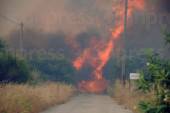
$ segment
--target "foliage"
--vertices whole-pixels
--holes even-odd
[[[0,52],[3,52],[5,48],[5,45],[3,41],[1,39],[0,42]]]
[[[46,56],[39,54],[36,55],[29,61],[30,63],[33,67],[34,68],[38,70],[43,76],[44,77],[48,80],[64,82],[69,83],[74,83],[74,73],[75,71],[70,61],[62,55],[60,54],[46,55]]]
[[[130,72],[131,74],[132,72],[134,73],[138,71],[139,70],[144,69],[144,68],[146,65],[146,60],[147,58],[144,52],[139,53],[141,54],[128,55],[126,58],[126,73],[127,77],[125,78],[128,78]],[[121,75],[121,62],[119,56],[118,58],[116,57],[112,57],[108,62],[104,68],[104,75],[107,80],[114,80],[119,77],[121,77],[118,75]]]
[[[154,90],[155,94],[155,99],[151,101],[147,102],[140,102],[139,106],[141,109],[143,113],[168,113],[170,110],[170,86],[169,88],[170,82],[170,61],[165,60],[160,58],[157,54],[152,54],[154,55],[148,56],[148,61],[149,63],[147,67],[143,72],[145,74],[141,74],[141,79],[137,82],[139,83],[138,85],[139,89],[143,90],[144,91],[150,91],[151,89]]]
[[[31,85],[37,85],[41,83],[45,82],[45,78],[41,76],[41,73],[37,70],[36,69],[32,69],[30,75],[31,77],[29,81],[27,82]]]
[[[147,77],[145,77],[143,72],[141,72],[140,79],[137,81],[137,85],[138,89],[146,93],[150,91],[151,85],[150,81],[147,81],[146,78]]]
[[[17,58],[9,54],[5,53],[0,53],[0,81],[3,82],[13,82],[18,83],[27,82],[25,81],[29,80],[30,76],[29,75],[29,68],[27,64],[24,60]]]
[[[170,43],[170,33],[166,33],[165,35],[165,39],[167,45],[168,44]]]
[[[29,68],[25,60],[18,58],[5,51],[5,46],[3,41],[0,41],[0,51],[1,49],[0,54],[0,82],[9,82],[22,83],[28,81],[30,77],[29,74]]]
[[[146,64],[146,56],[143,52],[142,54],[130,56],[127,58],[126,67],[126,75],[130,75],[128,74],[134,72],[134,73],[144,68]]]
[[[168,111],[166,110],[168,107],[169,106],[165,104],[157,105],[159,104],[154,104],[149,102],[141,101],[139,104],[141,111],[141,112],[146,113],[168,113]]]

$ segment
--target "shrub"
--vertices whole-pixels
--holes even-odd
[[[170,86],[169,88],[170,82],[170,61],[162,59],[157,55],[152,55],[147,58],[149,58],[148,60],[149,64],[146,70],[144,70],[144,74],[141,75],[141,78],[138,83],[139,83],[138,85],[139,89],[144,90],[150,92],[151,89],[154,90],[155,94],[154,95],[155,98],[151,101],[141,101],[139,105],[139,107],[143,113],[169,113],[170,109]]]
[[[153,95],[153,91],[152,91],[149,93],[145,93],[141,92],[135,88],[136,84],[134,83],[133,85],[132,83],[130,88],[129,85],[131,84],[129,84],[127,80],[125,87],[120,80],[116,80],[113,86],[109,88],[109,91],[108,92],[114,99],[115,100],[120,104],[131,110],[135,113],[139,113],[140,112],[138,106],[139,101],[145,100],[149,100],[152,99]]]
[[[22,59],[17,58],[9,54],[5,53],[0,53],[0,82],[9,82],[22,83],[28,81],[30,77],[30,73],[29,68],[26,62],[27,61],[25,61]]]
[[[51,55],[44,55],[46,56],[38,54],[36,55],[29,61],[31,65],[41,73],[43,78],[46,78],[47,80],[56,81],[67,83],[74,83],[74,73],[75,71],[70,61],[63,56],[63,55],[56,54],[49,56]]]
[[[30,72],[29,67],[26,62],[26,61],[20,58],[14,56],[7,52],[6,53],[5,46],[4,42],[0,40],[0,82],[9,82],[22,83],[27,81],[28,79],[29,81],[30,75],[29,77]]]

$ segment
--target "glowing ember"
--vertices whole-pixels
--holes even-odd
[[[94,43],[93,44],[93,45],[83,51],[83,53],[73,61],[73,66],[78,70],[80,70],[84,65],[86,63],[90,64],[94,69],[94,70],[92,73],[92,80],[86,81],[82,81],[79,83],[79,87],[80,91],[85,92],[95,93],[99,93],[103,92],[106,88],[107,86],[107,82],[103,77],[103,76],[102,72],[104,67],[110,58],[110,57],[116,41],[120,36],[124,30],[124,0],[120,0],[119,3],[116,1],[113,6],[113,12],[115,16],[116,25],[115,26],[113,30],[112,28],[110,40],[105,44],[98,41]],[[144,0],[129,0],[128,13],[128,19],[131,17],[134,10],[143,10],[144,8]]]

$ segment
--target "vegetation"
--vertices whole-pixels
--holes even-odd
[[[5,48],[5,45],[3,41],[1,39],[0,42],[0,52],[3,52]]]
[[[155,94],[154,93],[155,98],[151,101],[141,101],[139,105],[140,108],[143,113],[168,113],[170,110],[170,86],[169,88],[170,82],[170,62],[159,58],[157,55],[153,55],[149,57],[149,64],[147,68],[143,74],[141,74],[141,78],[138,83],[139,89],[144,90],[142,91],[149,92],[150,90],[154,90]]]
[[[29,67],[25,60],[22,59],[14,56],[9,53],[5,50],[5,46],[4,42],[0,41],[0,82],[5,82],[22,83],[28,81],[30,78],[30,72]]]
[[[170,44],[170,33],[166,33],[165,37],[166,43],[166,44]]]
[[[154,99],[153,99],[149,101],[141,101],[139,104],[139,106],[141,110],[141,112],[146,113],[169,113],[170,109],[170,72],[170,60],[163,59],[158,56],[160,55],[150,54],[152,55],[148,56],[148,64],[147,68],[143,71],[141,75],[141,79],[139,79],[138,84],[138,88],[143,91],[146,92],[150,92],[152,89],[154,92]],[[168,34],[167,33],[166,38],[167,43],[169,43],[169,39],[170,35]]]
[[[16,57],[16,55],[12,55],[11,53],[7,52],[5,46],[4,42],[0,40],[0,82],[4,82],[7,83],[11,82],[16,83],[27,83],[25,82],[34,83],[39,82],[43,80],[53,81],[62,82],[70,84],[72,84],[75,82],[74,79],[74,75],[75,71],[69,59],[64,56],[64,55],[60,53],[46,54],[37,53],[30,59],[26,61],[24,58]]]
[[[126,79],[128,80],[129,73],[133,73],[132,72],[134,73],[145,68],[147,62],[147,58],[146,54],[145,54],[147,50],[146,49],[142,49],[136,53],[133,54],[129,54],[126,58],[126,76],[127,74]],[[121,71],[121,64],[120,57],[113,56],[108,62],[104,68],[104,77],[108,80],[113,82],[114,81],[118,79],[120,79]]]
[[[70,84],[74,83],[74,75],[75,71],[70,61],[62,55],[60,54],[45,55],[38,54],[34,56],[33,57],[33,58],[29,60],[29,61],[32,66],[34,70],[38,70],[41,74],[42,75],[41,77],[46,79],[46,80],[62,82]]]
[[[145,100],[152,99],[153,95],[153,94],[152,90],[150,93],[145,93],[141,92],[138,90],[136,90],[136,86],[135,88],[132,82],[131,84],[131,88],[129,85],[130,85],[128,81],[127,80],[125,87],[120,80],[116,80],[114,84],[108,88],[108,94],[110,94],[113,98],[116,101],[120,104],[124,106],[124,107],[129,109],[133,111],[135,113],[141,113],[139,112],[140,110],[138,107],[139,100],[140,101]]]
[[[0,106],[0,113],[37,113],[53,105],[59,104],[64,102],[68,100],[70,96],[74,94],[75,90],[73,86],[64,84],[60,82],[69,83],[73,83],[72,77],[71,77],[74,73],[74,69],[71,65],[71,64],[64,56],[60,55],[54,55],[50,56],[50,55],[45,56],[37,55],[28,61],[24,60],[24,58],[17,57],[6,51],[6,47],[3,41],[0,40]],[[43,82],[41,81],[45,78],[49,81],[58,81],[57,83],[51,82]],[[31,84],[34,83],[36,84]]]
[[[0,85],[0,108],[0,113],[37,113],[46,109],[54,105],[63,103],[66,101],[74,94],[75,90],[72,86],[66,85],[59,83],[42,83],[44,84],[34,86],[26,85],[8,84]]]
[[[170,109],[170,61],[169,59],[161,58],[160,54],[155,54],[150,50],[148,50],[147,52],[146,50],[147,56],[142,64],[146,64],[142,66],[144,67],[142,68],[134,68],[137,69],[142,69],[140,77],[140,79],[133,83],[130,89],[129,85],[123,86],[119,81],[115,83],[113,89],[112,87],[108,90],[111,95],[121,104],[123,104],[127,107],[131,109],[136,113],[140,112],[141,113],[169,113]],[[165,40],[166,38],[166,43],[169,44],[170,35],[168,34],[167,34]],[[136,65],[137,61],[136,63],[131,63],[135,65]]]

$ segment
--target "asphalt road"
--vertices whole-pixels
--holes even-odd
[[[41,113],[133,113],[130,110],[124,109],[125,108],[119,105],[115,102],[113,100],[111,97],[104,95],[85,94],[82,94],[72,98],[69,102],[66,103],[55,107],[55,106]]]

